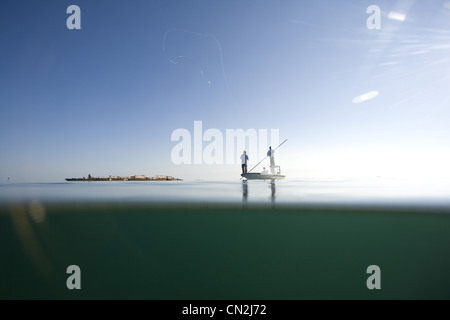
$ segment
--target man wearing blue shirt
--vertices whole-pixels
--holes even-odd
[[[240,158],[241,160],[242,168],[242,172],[243,174],[247,173],[247,163],[249,159],[246,153],[246,151],[244,151]]]

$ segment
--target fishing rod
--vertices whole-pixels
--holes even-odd
[[[251,169],[246,173],[250,173],[253,170],[260,164],[269,157],[269,155],[267,156]],[[285,143],[288,139],[285,139],[279,146],[272,151],[273,152],[274,152]],[[242,176],[241,179],[243,178]]]

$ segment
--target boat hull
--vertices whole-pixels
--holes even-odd
[[[252,173],[247,173],[245,174],[241,174],[242,179],[243,178],[245,178],[248,180],[278,180],[283,179],[286,177],[284,175],[276,174],[270,174]]]

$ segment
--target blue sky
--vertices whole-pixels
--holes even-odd
[[[194,120],[202,121],[204,129],[279,129],[281,140],[289,139],[279,152],[283,172],[292,178],[450,176],[448,165],[450,157],[450,3],[446,1],[391,0],[386,1],[129,1],[4,1],[0,5],[0,181],[63,181],[65,177],[144,174],[148,175],[165,174],[188,179],[239,179],[240,165],[173,165],[170,151],[177,144],[170,139],[174,129],[185,128],[193,132]],[[68,30],[66,8],[73,3],[81,8],[81,30]],[[381,30],[368,30],[366,8],[374,4],[381,8]],[[372,98],[359,103],[354,99],[375,91]],[[251,157],[250,166],[259,162],[259,158]]]

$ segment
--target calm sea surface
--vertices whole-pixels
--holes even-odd
[[[412,180],[390,179],[356,179],[352,180],[301,180],[265,181],[193,181],[131,182],[127,181],[109,182],[68,182],[46,183],[10,183],[0,185],[0,203],[37,201],[50,202],[90,202],[94,201],[105,202],[172,203],[176,202],[201,203],[214,203],[283,204],[295,205],[310,204],[345,204],[450,206],[450,182],[442,179],[432,179],[416,181]]]

